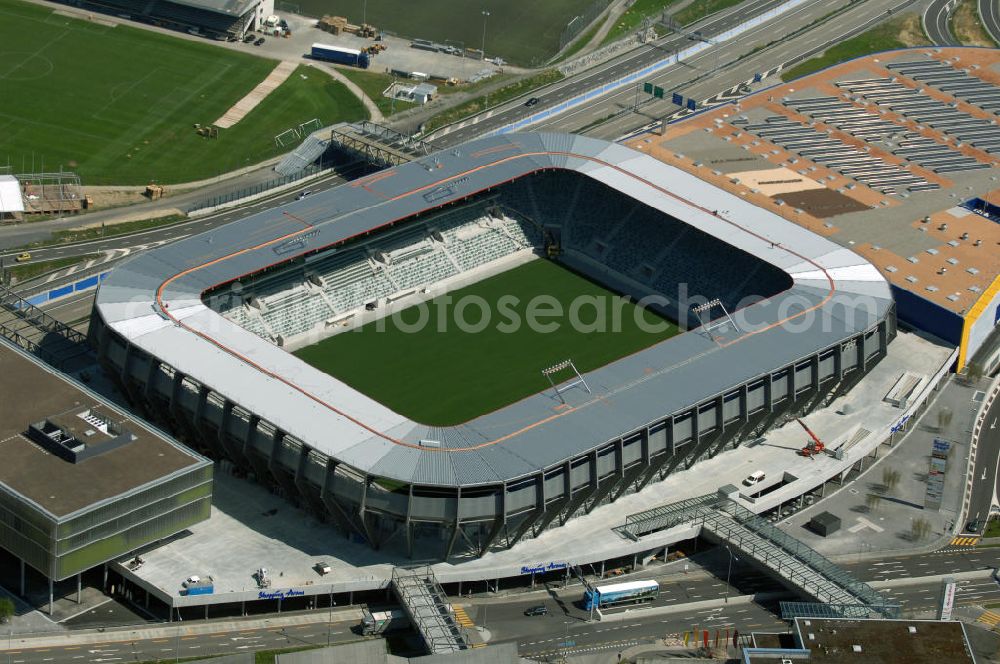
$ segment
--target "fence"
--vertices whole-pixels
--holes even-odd
[[[279,177],[247,187],[208,198],[193,204],[187,211],[189,215],[197,211],[208,209],[213,209],[231,202],[240,201],[263,194],[271,190],[305,179],[321,174],[329,170],[329,166],[321,164],[313,164],[296,173]]]
[[[605,11],[611,0],[595,0],[583,13],[572,18],[567,24],[560,35],[560,43],[559,48],[560,52],[564,48],[578,35],[584,30]]]

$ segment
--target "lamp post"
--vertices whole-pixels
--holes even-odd
[[[729,561],[727,573],[726,588],[724,603],[728,604],[728,598],[730,590],[730,580],[731,574],[732,564],[734,560],[739,560],[732,553],[730,549],[729,545],[725,545],[725,549],[729,555]]]
[[[481,53],[481,59],[485,61],[485,43],[486,31],[487,19],[490,15],[490,12],[486,10],[482,10],[483,20],[482,46]]]
[[[331,643],[332,619],[332,615],[334,603],[333,598],[333,586],[331,583],[329,591],[329,611],[328,618],[327,641],[327,647],[330,647]]]

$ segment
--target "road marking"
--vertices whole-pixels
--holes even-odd
[[[856,533],[867,528],[869,528],[879,533],[884,532],[884,528],[874,523],[863,517],[857,517],[856,521],[858,522],[847,530],[852,533]]]

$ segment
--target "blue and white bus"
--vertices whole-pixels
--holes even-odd
[[[584,609],[589,610],[595,608],[603,608],[627,604],[634,604],[653,601],[658,595],[659,585],[655,580],[645,580],[597,586],[584,593]]]

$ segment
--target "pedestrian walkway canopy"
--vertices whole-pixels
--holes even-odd
[[[810,615],[829,615],[847,617],[897,617],[900,608],[866,584],[855,579],[846,571],[800,541],[777,528],[731,499],[713,493],[702,496],[661,506],[627,516],[625,523],[614,530],[624,537],[638,542],[645,535],[683,524],[700,526],[702,536],[728,546],[783,583],[816,600],[819,604],[795,603],[800,608],[812,607]]]

